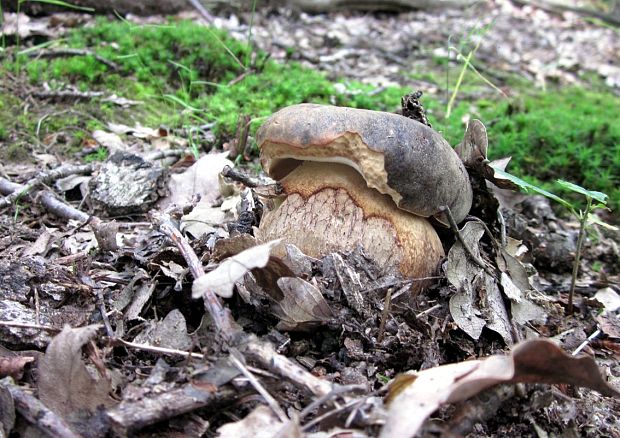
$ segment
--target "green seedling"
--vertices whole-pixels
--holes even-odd
[[[576,184],[563,180],[557,180],[556,183],[562,188],[568,191],[585,196],[586,200],[586,204],[584,209],[576,207],[570,202],[552,193],[521,179],[502,170],[494,167],[495,174],[499,177],[511,181],[524,191],[528,193],[537,193],[555,201],[566,208],[572,216],[578,219],[580,225],[576,249],[571,278],[571,285],[569,291],[567,312],[570,316],[573,312],[573,300],[575,287],[579,269],[579,265],[587,226],[593,224],[615,229],[615,227],[605,223],[593,215],[594,211],[601,209],[607,209],[608,196],[604,193],[597,191],[588,190]]]
[[[582,195],[586,197],[586,206],[584,210],[578,209],[571,205],[569,210],[579,221],[580,226],[573,269],[571,279],[571,286],[569,292],[567,311],[569,315],[573,313],[573,298],[575,286],[579,268],[579,263],[581,255],[583,242],[585,235],[587,225],[592,224],[604,225],[610,227],[610,225],[603,223],[591,213],[598,209],[607,209],[607,204],[608,196],[601,192],[588,190],[578,185],[562,180],[556,182],[563,188]]]

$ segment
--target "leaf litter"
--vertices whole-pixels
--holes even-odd
[[[322,409],[329,414],[309,429],[294,415],[287,423],[273,422],[270,408],[251,403],[239,422],[216,421],[220,435],[248,429],[270,433],[277,429],[304,436],[350,428],[361,436],[413,436],[414,431],[435,427],[429,417],[436,411],[451,426],[456,421],[441,407],[470,398],[498,383],[538,382],[586,386],[608,396],[617,396],[591,358],[570,358],[557,344],[529,338],[550,333],[551,327],[566,327],[560,301],[538,290],[533,284],[545,284],[527,258],[527,238],[507,240],[503,247],[490,232],[498,223],[469,219],[459,231],[462,240],[454,239],[444,263],[445,278],[415,297],[406,292],[411,283],[375,267],[359,247],[346,254],[332,253],[322,259],[308,258],[295,247],[276,241],[262,243],[237,229],[244,212],[257,224],[260,204],[252,201],[241,208],[242,201],[255,198],[238,183],[219,176],[224,166],[232,164],[221,155],[208,155],[181,172],[188,185],[205,187],[201,201],[181,194],[164,202],[190,206],[176,214],[186,243],[166,240],[153,219],[143,223],[119,223],[108,231],[118,247],[105,246],[95,237],[110,221],[104,216],[80,232],[62,223],[62,218],[37,237],[21,232],[29,245],[17,240],[5,249],[5,258],[20,252],[29,256],[4,266],[12,281],[4,286],[4,306],[0,313],[8,325],[0,327],[9,346],[17,350],[29,344],[49,347],[38,363],[39,399],[78,432],[86,424],[98,423],[94,430],[137,430],[164,419],[190,415],[198,407],[207,409],[218,394],[236,399],[235,391],[223,391],[230,384],[239,391],[252,389],[225,359],[228,341],[221,341],[210,317],[196,303],[221,298],[234,314],[230,335],[256,334],[278,348],[277,352],[252,343],[258,338],[248,338],[250,347],[244,354],[264,369],[253,369],[278,401],[286,406],[311,391],[325,398],[304,416],[320,418]],[[617,311],[613,294],[603,288],[594,299],[607,309],[607,319],[597,320],[608,338],[587,348],[600,348],[604,358],[617,355],[613,346],[618,332],[609,318]],[[470,166],[484,174],[484,130],[481,124],[466,136]],[[167,388],[159,395],[145,389],[158,368],[155,363],[175,366],[161,376]],[[114,362],[120,345],[130,361],[150,371],[140,377]],[[66,314],[60,321],[73,325],[49,340],[46,329],[60,326],[52,305],[59,302]],[[385,402],[370,393],[360,397],[346,387],[382,390],[386,381],[394,378]],[[191,282],[190,274],[196,276],[186,251],[197,253],[208,272]],[[79,307],[102,319],[103,326],[84,326],[87,320],[68,310]],[[349,420],[341,423],[334,401],[348,405]],[[227,202],[237,206],[215,220],[212,211]],[[36,283],[38,313],[30,311],[28,295]],[[128,415],[147,401],[150,408],[148,417]],[[111,377],[121,383],[120,399],[112,396]],[[288,368],[310,371],[316,377],[299,377]],[[87,343],[91,365],[87,368],[82,350]],[[209,224],[200,232],[185,223]],[[482,189],[479,196],[491,199],[494,192]],[[511,354],[498,354],[515,343]],[[547,390],[533,386],[530,395]],[[208,391],[197,399],[192,391]],[[516,394],[502,401],[508,407]],[[393,302],[386,301],[387,291],[395,297]],[[34,202],[29,215],[41,208]],[[565,349],[574,338],[564,337]],[[19,326],[36,320],[32,328]],[[85,292],[69,294],[71,288]],[[228,310],[218,316],[227,319]]]
[[[502,420],[485,419],[465,432],[517,434],[524,418],[544,433],[558,433],[568,426],[574,433],[592,432],[588,417],[596,414],[609,422],[597,424],[597,434],[616,434],[618,399],[603,399],[600,394],[617,398],[618,376],[617,271],[604,283],[592,268],[584,270],[578,317],[565,317],[566,267],[570,262],[572,226],[556,216],[543,199],[502,194],[486,180],[503,187],[513,187],[485,162],[488,145],[483,123],[472,121],[459,151],[478,184],[478,220],[468,220],[460,230],[464,242],[490,272],[479,267],[457,239],[446,236],[445,276],[414,298],[404,293],[411,284],[373,265],[358,248],[314,260],[288,244],[258,242],[248,234],[261,218],[260,203],[239,182],[223,181],[222,168],[235,166],[222,154],[209,154],[196,161],[178,147],[183,144],[151,128],[122,126],[92,135],[102,144],[124,155],[112,156],[91,175],[61,180],[56,189],[86,201],[88,224],[70,209],[52,210],[36,196],[25,195],[26,204],[20,210],[24,223],[14,223],[12,208],[3,210],[0,224],[6,235],[0,243],[0,333],[3,345],[14,351],[0,351],[0,370],[14,379],[0,381],[1,401],[9,413],[19,412],[17,427],[44,427],[24,408],[17,408],[4,397],[8,391],[16,401],[21,388],[38,388],[38,397],[52,412],[60,431],[64,422],[87,437],[139,432],[164,433],[217,430],[220,436],[281,432],[282,436],[336,436],[342,432],[358,436],[405,436],[452,430],[479,417],[457,415],[445,407],[466,399]],[[133,210],[122,203],[95,202],[84,188],[97,188],[112,180],[127,194],[143,188],[140,204],[143,214],[108,228],[112,216]],[[290,416],[284,424],[256,394],[256,387],[231,364],[228,352],[237,348],[256,378]],[[506,396],[492,409],[474,395],[492,396],[496,384],[528,383],[522,394]],[[153,213],[169,212],[182,240],[166,232]],[[565,354],[575,350],[597,329],[603,334],[592,338],[579,358]],[[596,249],[604,261],[614,249],[604,240]],[[10,415],[1,417],[3,431],[13,430],[15,421]],[[503,214],[510,236],[503,240],[497,211]],[[153,159],[149,148],[175,152]],[[157,177],[135,178],[139,169],[157,173]],[[25,175],[22,169],[7,167],[7,176]],[[29,367],[33,356],[38,363],[37,372]],[[29,357],[30,348],[47,351]],[[210,272],[196,276],[196,265]],[[235,324],[218,326],[218,318]],[[25,359],[8,359],[20,351]],[[565,385],[595,389],[578,391]],[[132,135],[131,151],[125,139]]]

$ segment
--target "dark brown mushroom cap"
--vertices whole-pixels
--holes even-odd
[[[258,130],[257,141],[261,151],[261,162],[267,174],[276,179],[284,177],[301,161],[328,161],[345,163],[356,169],[364,178],[369,186],[391,197],[400,208],[423,217],[435,216],[442,222],[446,222],[441,212],[441,206],[449,207],[456,221],[460,222],[469,212],[472,200],[472,190],[466,170],[451,146],[434,130],[418,122],[396,114],[350,108],[310,104],[301,104],[284,108],[271,116]]]

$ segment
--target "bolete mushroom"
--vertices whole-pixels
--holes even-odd
[[[392,113],[310,104],[301,104],[284,108],[271,116],[259,129],[256,139],[261,150],[261,163],[266,173],[280,182],[285,195],[273,210],[265,214],[257,232],[259,239],[283,238],[285,242],[292,243],[309,256],[319,257],[333,251],[348,251],[360,244],[368,256],[384,269],[397,268],[404,277],[424,277],[433,273],[444,252],[436,231],[426,218],[432,216],[445,223],[442,207],[448,207],[458,223],[468,214],[472,200],[472,190],[466,170],[451,146],[434,130],[416,121]]]

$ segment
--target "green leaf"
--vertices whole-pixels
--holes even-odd
[[[603,221],[597,216],[592,214],[588,214],[587,219],[588,223],[597,225],[612,231],[617,231],[620,229],[619,228],[613,225],[607,223]]]
[[[560,186],[564,188],[583,195],[596,200],[603,204],[607,204],[608,195],[601,192],[588,190],[576,184],[560,179],[556,181]]]
[[[542,195],[559,203],[569,209],[574,211],[574,207],[567,201],[554,194],[543,189],[517,177],[496,167],[491,166],[494,170],[496,176],[501,178],[506,179],[512,182],[518,186],[524,191],[528,193],[536,193]]]
[[[184,107],[185,109],[193,111],[200,111],[200,109],[194,107],[182,100],[176,96],[169,94],[164,94],[163,97],[172,101]]]

